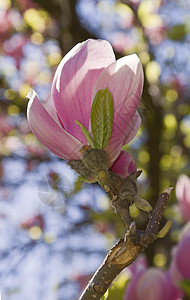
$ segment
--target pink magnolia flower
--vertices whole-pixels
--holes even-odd
[[[100,89],[108,88],[113,95],[114,109],[113,125],[111,137],[104,150],[107,152],[109,160],[109,168],[114,164],[114,171],[118,173],[122,164],[122,175],[127,175],[129,166],[129,172],[135,171],[136,167],[131,157],[128,153],[121,151],[122,146],[130,142],[135,136],[139,128],[141,120],[137,110],[143,87],[143,70],[139,58],[135,54],[124,57],[116,61],[111,45],[106,40],[94,40],[90,39],[82,43],[77,44],[61,61],[56,71],[52,86],[50,101],[45,106],[41,103],[35,91],[32,90],[28,95],[30,99],[27,112],[28,119],[31,129],[36,136],[50,151],[64,159],[69,160],[75,160],[83,158],[80,150],[87,141],[79,126],[74,122],[77,120],[90,130],[90,119],[91,105],[95,96]]]
[[[178,245],[174,248],[171,264],[169,270],[170,271],[173,282],[178,286],[181,280],[182,281],[184,279],[190,279],[190,262],[189,258],[190,248],[190,234],[189,232],[185,234],[184,234],[181,239]]]
[[[176,186],[176,196],[179,202],[179,206],[183,221],[186,222],[189,220],[190,220],[190,180],[187,176],[183,174],[178,178]]]
[[[167,300],[175,300],[179,299],[179,292],[177,289],[172,283],[170,278],[169,273],[167,273],[162,270],[154,268],[149,268],[147,269],[142,269],[137,272],[132,278],[128,286],[127,285],[126,296],[125,300],[158,300],[162,299]]]

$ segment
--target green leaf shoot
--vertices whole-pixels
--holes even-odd
[[[90,134],[87,129],[86,129],[84,125],[82,125],[79,121],[75,120],[75,123],[78,125],[80,125],[81,130],[86,138],[88,142],[92,148],[95,148],[95,145],[93,140]]]
[[[108,88],[106,88],[98,91],[93,101],[91,109],[91,125],[92,133],[96,148],[100,149],[104,149],[108,142],[111,136],[112,131],[113,119],[113,98],[111,93]]]

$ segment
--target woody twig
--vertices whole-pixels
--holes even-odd
[[[108,169],[108,165],[107,156],[104,150],[100,149],[93,149],[86,147],[84,152],[82,160],[67,162],[74,169],[88,182],[98,182],[111,199],[111,204],[117,214],[118,213],[125,224],[126,228],[126,232],[125,237],[119,240],[111,249],[108,253],[103,262],[90,281],[79,299],[80,300],[100,299],[109,287],[111,283],[121,271],[135,260],[139,252],[143,250],[158,237],[160,238],[165,236],[171,227],[171,221],[168,221],[164,227],[159,231],[160,222],[162,218],[164,211],[171,194],[172,188],[168,187],[161,193],[154,208],[144,199],[139,196],[137,180],[142,171],[137,171],[124,178]],[[149,221],[146,230],[138,230],[135,223],[131,217],[129,211],[129,206],[134,203],[140,209],[148,213],[149,215]]]

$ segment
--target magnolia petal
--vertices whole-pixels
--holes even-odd
[[[178,179],[177,181],[176,188],[176,195],[177,199],[181,202],[182,200],[183,202],[185,197],[184,197],[186,193],[185,194],[186,189],[188,191],[187,195],[189,195],[190,193],[190,180],[185,174],[181,174]],[[187,202],[189,202],[190,204],[190,195]]]
[[[190,221],[188,221],[183,227],[181,231],[180,232],[180,239],[184,238],[186,236],[190,235]]]
[[[136,54],[134,54],[122,58],[113,63],[103,70],[96,83],[93,92],[92,101],[98,90],[108,87],[112,94],[114,102],[114,120],[112,134],[110,140],[107,145],[105,150],[106,150],[109,156],[110,161],[112,162],[116,159],[120,152],[124,139],[127,140],[130,135],[131,130],[132,131],[131,136],[134,136],[133,130],[136,131],[138,124],[135,129],[131,128],[131,121],[134,116],[141,97],[143,86],[144,77],[143,73],[143,69],[140,61]]]
[[[173,250],[173,253],[169,269],[168,273],[169,272],[173,283],[177,286],[178,284],[183,278],[182,274],[179,272],[176,261],[176,251],[178,249],[172,249],[175,250],[175,253]]]
[[[43,103],[43,105],[46,110],[49,114],[56,122],[58,125],[62,126],[62,125],[59,120],[57,114],[54,104],[51,98],[48,99],[48,100]]]
[[[60,126],[59,126],[46,110],[41,103],[35,91],[31,90],[27,96],[30,100],[28,104],[27,111],[27,116],[30,127],[35,136],[53,153],[58,156],[64,159],[69,160],[74,160],[81,159],[81,154],[79,150],[84,146],[76,139],[68,133]]]
[[[167,280],[168,286],[169,284],[169,289],[170,291],[169,296],[167,300],[177,300],[182,299],[183,295],[183,293],[181,289],[175,285],[173,284],[172,279],[170,275],[170,272],[166,272]]]
[[[123,145],[125,145],[129,143],[136,135],[138,131],[141,124],[141,118],[138,112],[136,112],[131,121],[129,125],[125,134],[125,137],[123,141]]]
[[[114,163],[111,168],[111,172],[112,171],[118,174],[124,178],[125,177],[128,175],[129,175],[137,170],[136,164],[132,157],[128,152],[123,151],[122,150],[120,154]]]
[[[133,275],[127,287],[126,293],[125,296],[125,298],[123,299],[128,300],[139,300],[137,293],[138,282],[145,272],[145,271],[144,267],[143,269],[140,269],[134,274]]]
[[[180,241],[180,242],[177,249],[176,256],[176,264],[179,271],[182,275],[184,279],[189,279],[190,277],[190,262],[189,258],[190,248],[190,235],[186,236]]]
[[[180,175],[177,181],[176,188],[176,196],[179,202],[179,206],[183,221],[188,222],[186,221],[190,220],[190,178],[188,177],[184,174]]]
[[[184,201],[185,202],[180,202],[179,204],[179,208],[182,218],[184,222],[188,222],[190,219],[190,204]]]
[[[154,299],[157,300],[164,299],[168,299],[169,297],[170,291],[170,287],[167,281],[167,277],[165,272],[161,270],[154,268],[149,268],[141,277],[139,280],[137,287],[137,291],[138,299],[143,299],[150,300]]]
[[[93,88],[96,81],[103,69],[116,60],[111,46],[107,41],[101,40],[92,40],[90,39],[77,45],[63,58],[56,71],[52,87],[52,97],[58,114],[62,124],[67,131],[83,143],[86,144],[86,139],[82,133],[79,126],[76,125],[75,120],[77,120],[87,128],[89,127],[89,123],[91,106],[91,101]]]

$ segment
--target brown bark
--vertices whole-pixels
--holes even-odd
[[[107,290],[112,282],[122,270],[133,262],[136,258],[140,250],[142,250],[146,247],[156,239],[159,228],[160,222],[162,218],[166,205],[170,197],[171,192],[172,188],[166,188],[160,195],[158,199],[155,207],[151,215],[145,231],[140,231],[136,230],[135,222],[132,222],[130,227],[126,234],[124,239],[120,239],[116,245],[110,250],[102,264],[89,282],[87,286],[78,300],[83,300],[100,299],[104,294]],[[118,212],[121,217],[122,213],[122,207]]]

